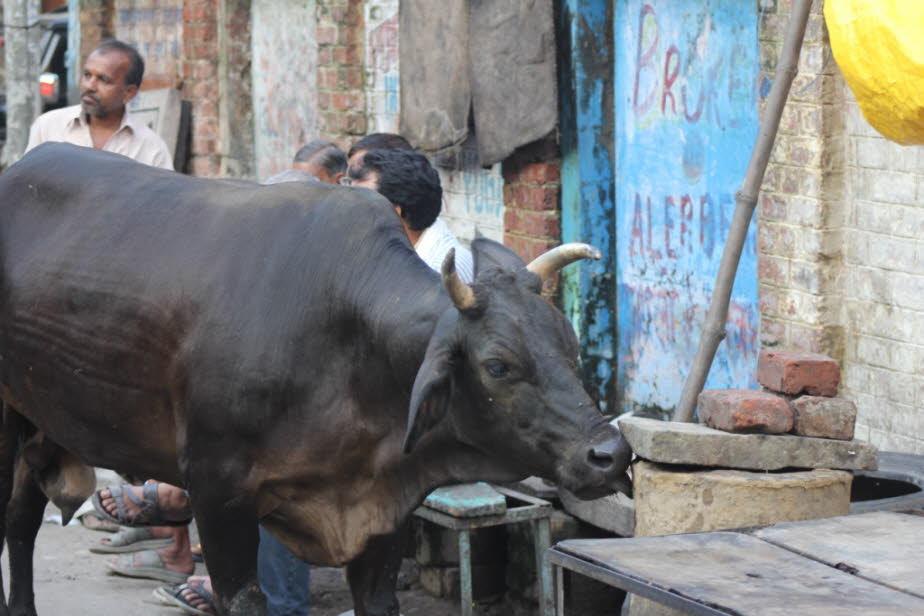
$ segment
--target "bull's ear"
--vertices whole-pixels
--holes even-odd
[[[491,267],[496,267],[506,270],[518,270],[526,265],[525,261],[508,248],[496,241],[483,237],[478,237],[471,242],[474,264],[474,272],[476,277],[481,272]]]
[[[412,391],[407,428],[402,451],[409,453],[424,434],[437,425],[448,412],[452,391],[452,358],[455,352],[455,318],[450,328],[443,318],[436,328],[425,355],[424,360],[416,376]]]

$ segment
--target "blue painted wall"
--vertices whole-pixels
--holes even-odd
[[[583,261],[562,270],[562,281],[565,311],[578,333],[582,348],[582,371],[585,384],[604,412],[615,412],[618,404],[617,384],[613,378],[616,354],[615,255],[616,250],[614,188],[612,12],[606,0],[563,0],[560,22],[561,77],[562,221],[563,242],[587,242],[602,250],[603,258],[600,262]]]
[[[627,407],[665,410],[674,408],[694,357],[734,207],[734,193],[740,186],[757,132],[758,23],[757,3],[737,0],[616,0],[614,23],[615,57],[616,187],[618,351],[618,375]],[[733,292],[726,339],[720,346],[706,387],[752,387],[759,348],[756,231],[752,223]]]
[[[569,268],[563,273],[565,308],[581,337],[585,380],[609,413],[626,410],[666,412],[675,407],[695,352],[734,206],[734,193],[740,186],[757,130],[758,23],[757,3],[734,0],[563,0],[560,38],[562,54],[562,239],[596,244],[605,255],[602,264]],[[758,329],[756,231],[752,228],[743,254],[729,312],[728,337],[720,346],[706,387],[755,387],[754,372],[759,345]]]

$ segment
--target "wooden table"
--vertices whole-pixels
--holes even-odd
[[[621,539],[564,540],[547,552],[556,577],[556,614],[563,615],[563,568],[675,608],[683,613],[696,615],[833,616],[852,614],[867,616],[924,616],[924,516],[880,512],[867,514],[780,524],[760,529]]]

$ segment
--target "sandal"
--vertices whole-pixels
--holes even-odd
[[[174,543],[173,537],[154,537],[152,529],[145,527],[134,528],[130,527],[124,527],[108,538],[104,538],[97,544],[88,548],[92,553],[107,554],[134,552],[165,547]]]
[[[206,589],[203,581],[198,580],[169,587],[159,587],[153,591],[153,595],[164,604],[179,608],[185,612],[199,616],[214,616],[217,612],[213,595]],[[200,597],[206,604],[211,611],[207,611],[194,607],[182,594],[188,589]]]
[[[152,579],[174,584],[183,583],[193,572],[185,573],[169,570],[156,550],[147,550],[119,556],[115,562],[110,561],[105,563],[111,574],[119,575],[136,578]]]
[[[191,517],[183,521],[168,520],[164,519],[160,507],[157,495],[157,483],[153,482],[142,485],[142,498],[136,497],[130,488],[136,487],[129,484],[107,487],[117,505],[117,516],[110,514],[102,505],[100,494],[101,490],[95,491],[92,496],[92,502],[97,513],[105,519],[123,526],[184,526],[193,521]],[[124,498],[128,498],[133,503],[141,506],[137,514],[129,518],[126,511]]]

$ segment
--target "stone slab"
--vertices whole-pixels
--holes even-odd
[[[428,495],[423,504],[427,507],[455,517],[477,517],[491,515],[503,515],[507,511],[506,498],[485,482],[469,483],[439,488]]]
[[[667,464],[677,464],[758,470],[777,470],[785,468],[821,468],[855,470],[875,470],[877,466],[877,449],[870,444],[860,440],[844,441],[789,435],[735,434],[715,430],[699,424],[661,421],[638,417],[626,417],[619,420],[619,428],[636,455],[651,461]]]
[[[599,528],[624,537],[634,536],[636,518],[634,501],[623,493],[619,493],[588,501],[582,500],[563,488],[559,488],[559,496],[563,507],[568,513],[581,520]]]

